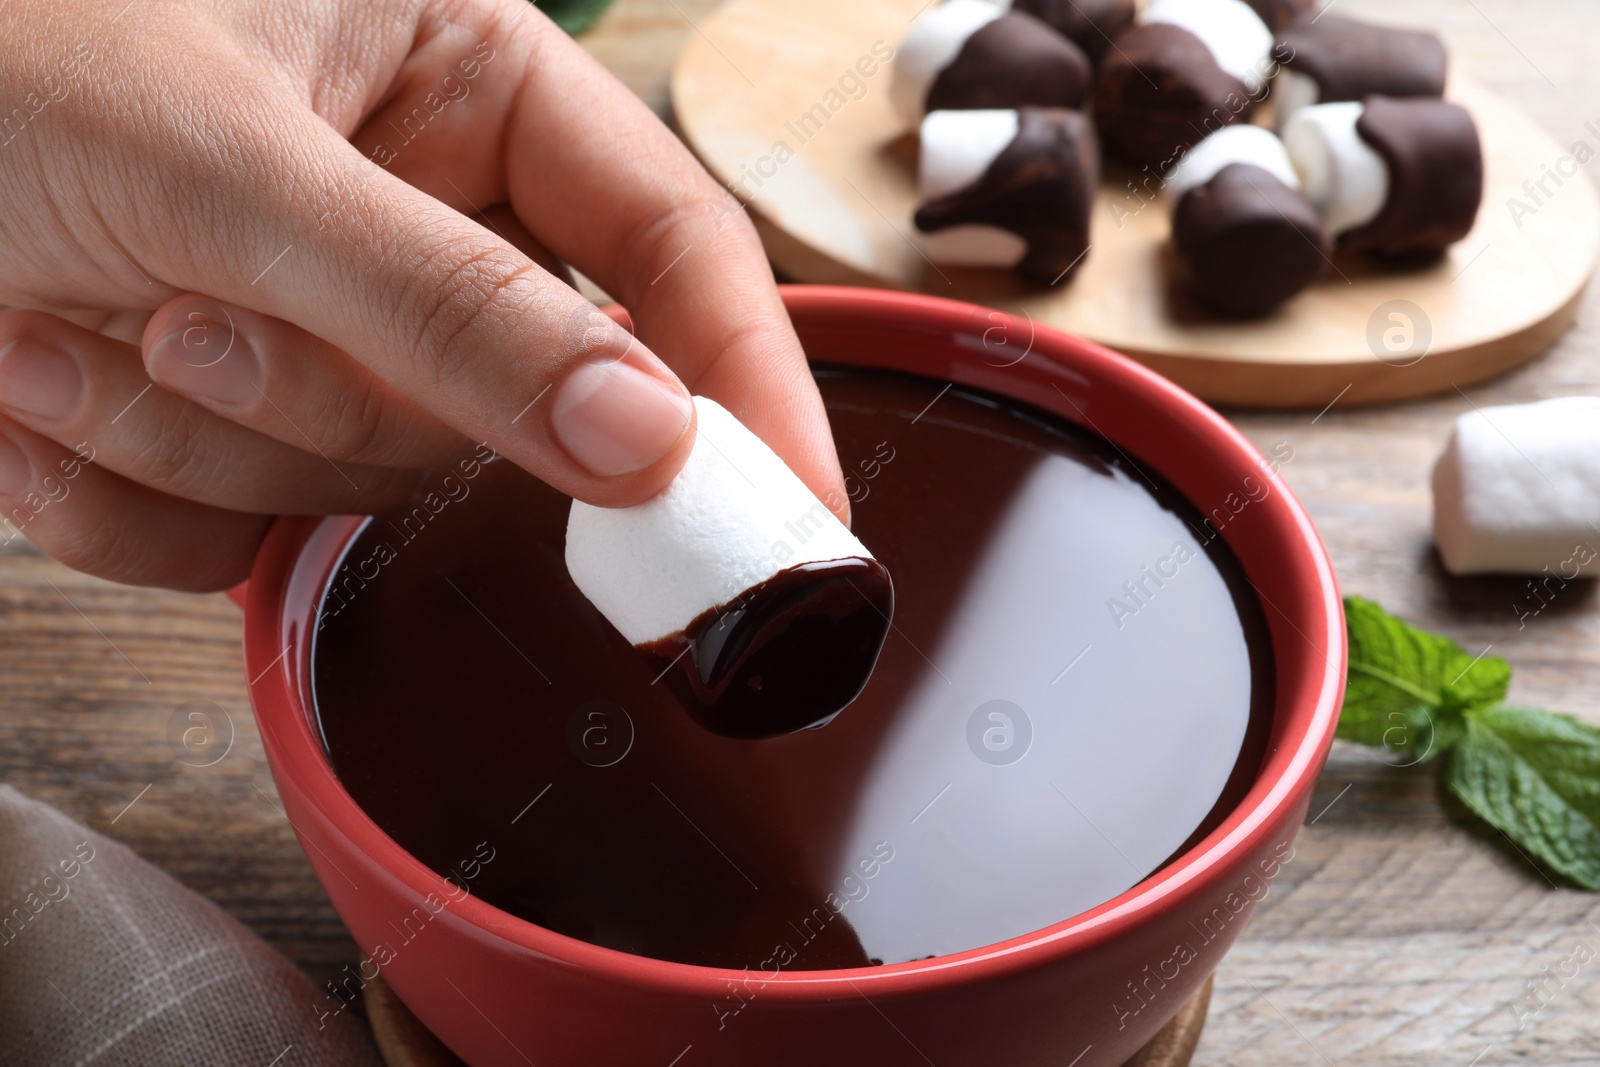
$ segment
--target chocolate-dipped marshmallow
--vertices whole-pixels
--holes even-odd
[[[1600,555],[1600,397],[1568,397],[1527,404],[1485,408],[1461,415],[1432,473],[1434,538],[1446,569],[1455,574],[1494,573],[1539,575],[1547,573],[1563,581],[1596,573],[1592,565]]]
[[[1439,98],[1444,92],[1448,63],[1446,50],[1437,36],[1428,32],[1372,24],[1328,13],[1315,20],[1304,20],[1290,27],[1280,38],[1281,69],[1273,88],[1276,124],[1282,131],[1298,109],[1321,103],[1360,100],[1370,95]]]
[[[1469,113],[1458,105],[1437,99],[1369,97],[1365,101],[1323,104],[1302,108],[1285,129],[1284,141],[1307,194],[1341,248],[1393,257],[1435,255],[1470,232],[1482,197],[1483,163],[1477,130]]]
[[[1244,0],[1153,0],[1140,23],[1121,34],[1101,64],[1094,87],[1094,114],[1106,155],[1137,166],[1166,170],[1191,146],[1218,128],[1250,120],[1271,69],[1272,33]]]
[[[598,508],[574,500],[567,527],[566,564],[576,586],[644,657],[696,719],[714,732],[743,737],[769,736],[822,723],[854,699],[867,681],[891,622],[894,595],[887,571],[763,441],[715,402],[696,396],[698,436],[686,464],[665,490],[641,504],[623,509]]]
[[[1012,267],[1029,279],[1052,284],[1082,261],[1088,251],[1090,216],[1099,176],[1099,151],[1093,132],[1083,114],[1070,109],[1026,107],[1016,110],[932,112],[922,123],[918,189],[923,200],[914,217],[925,254],[934,262],[962,266]]]
[[[1186,29],[1202,40],[1222,69],[1242,82],[1252,96],[1260,92],[1270,74],[1270,58],[1274,43],[1272,32],[1250,5],[1240,0],[1151,0],[1143,13],[1142,22],[1146,24],[1165,23]]]
[[[896,51],[890,86],[890,102],[909,124],[917,124],[925,113],[936,110],[1013,108],[1025,105],[1076,107],[1083,102],[1092,80],[1092,65],[1079,47],[1032,16],[1021,12],[1009,12],[984,0],[948,0],[925,11],[912,24]]]
[[[1212,134],[1194,146],[1163,177],[1162,188],[1173,210],[1187,192],[1210,181],[1225,166],[1235,163],[1246,163],[1265,170],[1281,183],[1299,191],[1300,181],[1282,141],[1269,130],[1251,125],[1229,126]]]
[[[1031,14],[1077,44],[1094,63],[1098,63],[1116,36],[1134,22],[1136,14],[1135,0],[1011,0],[1010,6],[1012,10]]]
[[[1196,145],[1167,176],[1164,187],[1173,210],[1172,236],[1174,257],[1180,281],[1199,304],[1219,314],[1242,317],[1262,315],[1313,283],[1325,266],[1328,241],[1316,211],[1299,191],[1299,181],[1282,144],[1271,132],[1256,126],[1232,126],[1218,131]]]

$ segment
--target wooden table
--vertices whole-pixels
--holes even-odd
[[[1492,838],[1452,818],[1439,798],[1435,767],[1394,768],[1372,753],[1340,745],[1329,762],[1292,861],[1218,974],[1212,1015],[1195,1062],[1208,1065],[1389,1064],[1600,1064],[1600,962],[1582,967],[1521,1030],[1510,1008],[1582,943],[1600,956],[1600,897],[1550,885]],[[239,653],[240,615],[229,600],[118,587],[71,573],[20,544],[0,552],[0,778],[123,842],[231,912],[320,979],[358,956],[271,798],[275,795],[248,706]],[[1288,440],[1295,454],[1283,471],[1319,523],[1346,591],[1370,596],[1423,625],[1450,633],[1475,653],[1488,645],[1515,665],[1514,700],[1570,711],[1600,724],[1600,599],[1592,582],[1572,586],[1519,630],[1520,581],[1449,578],[1440,569],[1429,546],[1427,474],[1453,417],[1473,406],[1600,392],[1600,303],[1592,290],[1579,325],[1547,356],[1505,379],[1428,402],[1358,412],[1333,405],[1319,416],[1243,414],[1237,423],[1262,448]],[[1461,68],[1508,95],[1566,143],[1582,140],[1600,150],[1600,7],[1591,0],[1386,0],[1387,15],[1443,31]],[[620,0],[585,43],[660,112],[665,110],[665,76],[677,48],[713,4],[708,0]],[[231,722],[237,736],[229,753],[210,768],[187,766],[168,738],[169,722],[193,701]],[[1340,11],[1359,12],[1369,0],[1338,0]]]

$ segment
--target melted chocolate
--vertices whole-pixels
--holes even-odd
[[[966,40],[954,58],[939,72],[929,89],[925,104],[926,110],[1005,109],[1027,106],[1079,107],[1088,92],[1092,76],[1091,64],[1080,48],[1033,17],[1022,13],[1008,13],[983,25]]]
[[[1246,317],[1263,315],[1314,282],[1327,264],[1328,240],[1317,213],[1305,197],[1259,166],[1235,162],[1222,168],[1210,181],[1185,193],[1175,209],[1172,231],[1174,255],[1182,284],[1203,307],[1224,315]]]
[[[974,184],[920,206],[914,217],[915,226],[928,233],[959,225],[991,225],[1016,234],[1027,242],[1027,250],[1016,270],[1033,280],[1052,285],[1083,260],[1089,241],[1090,217],[1099,175],[1098,146],[1087,121],[1077,110],[1021,107],[1017,133]]]
[[[640,647],[687,709],[705,728],[730,737],[763,738],[824,724],[856,697],[867,682],[890,627],[895,602],[889,572],[874,559],[852,558],[800,565],[782,571],[748,591],[735,602],[703,613],[680,633]]]
[[[1106,156],[1139,167],[1150,167],[1161,175],[1192,145],[1223,126],[1249,121],[1256,105],[1243,82],[1222,69],[1205,43],[1192,32],[1174,25],[1160,22],[1136,25],[1120,35],[1100,66],[1094,89],[1094,116]]]
[[[1318,19],[1301,21],[1284,32],[1280,49],[1283,66],[1311,77],[1319,86],[1318,103],[1359,100],[1369,95],[1396,97],[1440,97],[1444,93],[1448,63],[1446,50],[1436,34],[1371,23],[1327,13]]]
[[[1477,129],[1469,113],[1459,105],[1436,99],[1368,97],[1356,126],[1357,134],[1385,159],[1389,179],[1388,198],[1377,216],[1370,223],[1342,234],[1339,247],[1390,257],[1433,257],[1471,231],[1483,193],[1483,162]]]
[[[1094,63],[1098,63],[1117,35],[1134,22],[1136,14],[1135,0],[1014,0],[1011,10],[1032,15],[1077,44]]]
[[[1318,0],[1246,0],[1267,26],[1275,32],[1284,30],[1302,16],[1311,12],[1318,6]]]
[[[1271,640],[1247,579],[1214,531],[1261,521],[1239,495],[1188,504],[1150,469],[1104,441],[1040,410],[924,377],[820,371],[820,385],[853,500],[854,530],[894,576],[895,623],[865,690],[828,726],[758,741],[720,737],[691,720],[648,664],[571,583],[563,558],[568,499],[504,460],[484,465],[425,526],[373,519],[353,541],[329,586],[310,665],[316,713],[339,781],[374,822],[422,862],[499,908],[569,936],[639,955],[756,971],[864,966],[974,948],[1040,928],[1113,898],[1216,827],[1258,776],[1274,705]],[[389,947],[403,954],[412,927],[397,913]]]

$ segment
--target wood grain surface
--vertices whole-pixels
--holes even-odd
[[[1084,262],[1060,284],[1032,284],[1007,271],[962,269],[931,263],[919,246],[912,215],[917,205],[915,140],[889,102],[890,67],[880,63],[926,0],[728,0],[687,44],[672,74],[672,102],[682,135],[712,172],[746,201],[775,263],[798,281],[898,288],[986,304],[1093,339],[1141,360],[1208,401],[1257,407],[1321,407],[1326,397],[1348,385],[1347,404],[1431,395],[1503,372],[1542,352],[1570,323],[1600,251],[1600,212],[1592,187],[1580,178],[1530,212],[1511,215],[1503,206],[1531,174],[1542,178],[1566,150],[1517,109],[1458,70],[1446,94],[1473,114],[1483,151],[1486,190],[1474,229],[1436,262],[1399,269],[1359,255],[1335,254],[1319,281],[1269,315],[1245,322],[1209,316],[1173,285],[1167,207],[1154,176],[1109,162],[1102,175]],[[1390,312],[1398,310],[1410,335],[1385,348]],[[1271,99],[1255,121],[1271,124]]]
[[[1552,886],[1503,845],[1455,817],[1439,797],[1434,766],[1403,768],[1341,744],[1328,763],[1295,854],[1216,977],[1211,1013],[1194,1062],[1207,1067],[1364,1066],[1600,1065],[1600,896]],[[274,800],[240,670],[238,612],[227,599],[122,588],[73,574],[18,543],[0,549],[0,778],[116,838],[237,916],[321,980],[358,955],[317,884]],[[1600,724],[1600,599],[1593,581],[1572,585],[1519,630],[1520,582],[1502,579],[1451,579],[1440,571],[1429,545],[1426,475],[1454,416],[1477,406],[1600,391],[1600,304],[1591,288],[1576,326],[1544,357],[1503,379],[1426,402],[1351,412],[1330,395],[1326,412],[1236,415],[1237,424],[1260,446],[1290,441],[1295,456],[1282,470],[1318,522],[1346,591],[1371,596],[1420,623],[1513,661],[1515,701],[1570,711]],[[1379,7],[1393,20],[1434,26],[1447,37],[1459,67],[1531,113],[1559,142],[1594,141],[1583,123],[1600,119],[1600,6],[1589,0],[1390,0],[1338,0],[1340,12]],[[586,42],[648,100],[660,107],[672,56],[712,5],[706,0],[620,0]],[[191,701],[234,728],[233,746],[213,765],[168,737]],[[1578,968],[1562,967],[1582,944],[1597,958]]]

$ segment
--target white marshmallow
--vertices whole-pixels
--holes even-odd
[[[925,201],[941,197],[975,184],[998,156],[1016,137],[1019,127],[1019,116],[1016,110],[997,109],[993,110],[950,110],[931,112],[921,122],[918,179],[919,197]]]
[[[952,226],[932,233],[917,232],[917,244],[930,261],[947,266],[1008,269],[1016,267],[1027,253],[1027,242],[1020,236],[997,227],[973,224]]]
[[[1299,190],[1300,183],[1283,143],[1271,132],[1261,127],[1241,124],[1221,128],[1193,146],[1165,176],[1163,186],[1170,208],[1174,209],[1185,193],[1210,181],[1224,167],[1236,163],[1255,165],[1267,171],[1290,188]]]
[[[565,553],[568,570],[578,588],[631,643],[639,646],[680,633],[701,614],[722,606],[781,571],[805,563],[873,556],[765,443],[716,402],[696,396],[697,440],[684,467],[663,492],[636,506],[620,509],[598,508],[574,500],[569,516]]]
[[[1281,69],[1274,80],[1272,95],[1274,110],[1274,123],[1280,134],[1286,129],[1289,122],[1298,111],[1305,107],[1316,105],[1320,98],[1320,86],[1311,76],[1286,67]]]
[[[1274,42],[1274,34],[1256,12],[1243,0],[1152,0],[1145,10],[1141,21],[1168,23],[1189,31],[1201,40],[1211,52],[1219,67],[1240,80],[1252,96],[1259,92],[1269,71],[1269,59]]]
[[[1447,570],[1457,574],[1484,573],[1540,574],[1547,565],[1554,573],[1575,557],[1591,561],[1600,550],[1600,397],[1572,397],[1476,410],[1458,417],[1451,438],[1433,470],[1434,538]]]
[[[967,188],[978,181],[993,161],[1016,136],[1019,122],[1016,110],[950,110],[929,113],[921,123],[918,182],[920,199],[924,202]],[[931,233],[918,233],[919,245],[930,260],[947,265],[1012,268],[1026,255],[1026,242],[1018,235],[994,226],[962,225]]]
[[[970,36],[980,28],[1004,14],[1004,9],[986,0],[947,0],[928,9],[913,22],[898,46],[894,59],[889,92],[891,105],[910,124],[918,124],[924,113],[927,95],[939,73],[954,59]]]
[[[1299,109],[1284,131],[1283,142],[1301,179],[1305,195],[1319,211],[1331,238],[1364,225],[1377,216],[1389,196],[1389,179],[1386,162],[1357,132],[1356,125],[1365,105],[1355,101],[1320,104]]]

